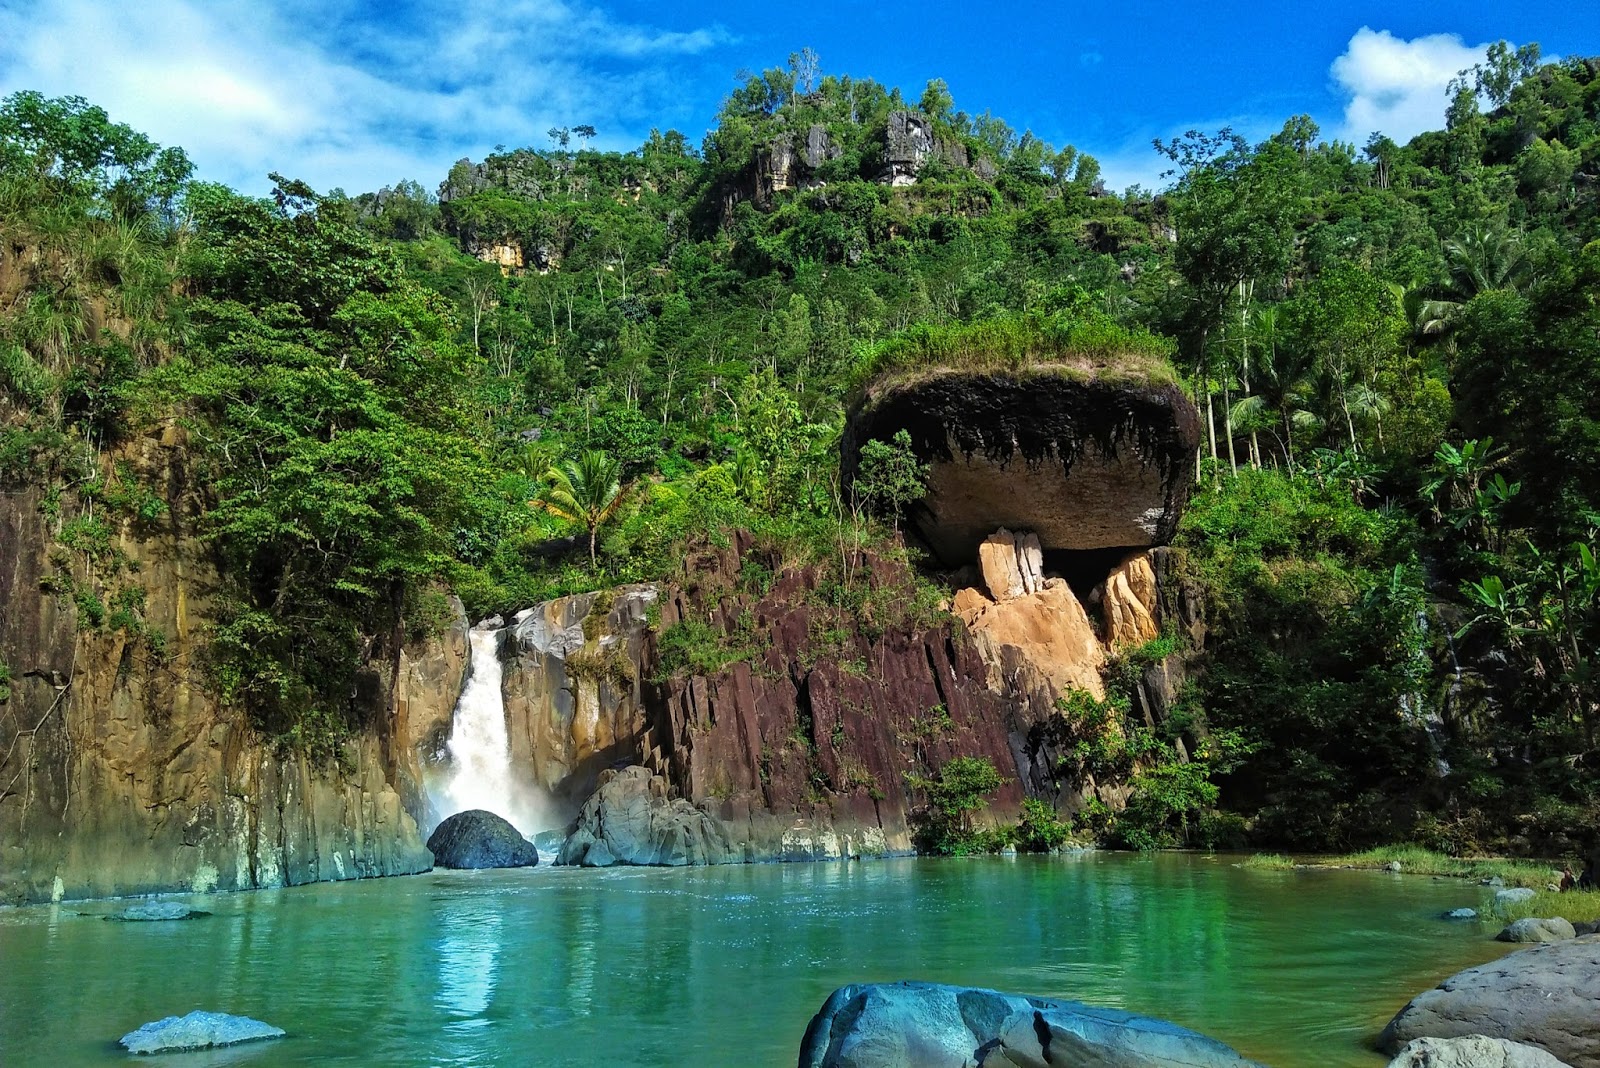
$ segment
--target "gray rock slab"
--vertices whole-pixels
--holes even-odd
[[[1444,914],[1444,919],[1455,920],[1472,920],[1477,918],[1478,914],[1473,908],[1459,908],[1450,911]]]
[[[205,1049],[286,1036],[284,1030],[251,1018],[220,1013],[197,1010],[182,1016],[172,1016],[144,1025],[119,1039],[119,1044],[132,1053],[149,1054]]]
[[[834,991],[811,1022],[802,1044],[798,1068],[1019,1068],[1059,1068],[1063,1065],[1086,1065],[1095,1068],[1259,1068],[1225,1044],[1165,1021],[1076,1002],[919,982],[850,985]]]
[[[1451,1039],[1420,1038],[1408,1043],[1390,1063],[1388,1068],[1570,1068],[1550,1054],[1539,1048],[1502,1039],[1471,1036]]]
[[[1505,1039],[1542,1048],[1572,1068],[1600,1068],[1600,936],[1587,936],[1511,952],[1498,960],[1455,974],[1434,989],[1415,996],[1389,1023],[1379,1041],[1385,1052],[1395,1056],[1412,1039],[1480,1036]]]

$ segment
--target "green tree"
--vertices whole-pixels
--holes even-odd
[[[544,476],[547,486],[541,495],[530,502],[533,506],[565,520],[581,525],[587,531],[591,567],[597,566],[597,536],[599,531],[616,517],[628,494],[622,483],[620,463],[599,450],[589,450],[559,466],[551,468]]]
[[[866,506],[892,515],[894,526],[897,531],[900,517],[906,508],[925,496],[929,467],[917,459],[907,430],[898,430],[889,443],[874,438],[862,446],[859,467],[852,489],[857,500]]]

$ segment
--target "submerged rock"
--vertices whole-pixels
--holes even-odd
[[[284,1030],[247,1017],[197,1010],[181,1017],[173,1016],[144,1025],[120,1039],[118,1043],[133,1054],[148,1054],[205,1049],[285,1036]]]
[[[211,913],[177,902],[148,902],[126,908],[121,912],[103,917],[108,921],[125,922],[146,922],[188,920],[211,915]]]
[[[574,827],[557,857],[556,864],[604,867],[615,864],[680,866],[730,863],[744,858],[733,848],[724,823],[681,799],[669,799],[667,781],[639,765],[602,773],[598,790],[585,802]]]
[[[833,992],[807,1028],[799,1058],[799,1068],[1012,1068],[1043,1068],[1079,1064],[1105,1068],[1160,1068],[1176,1064],[1191,1068],[1247,1068],[1254,1064],[1220,1042],[1165,1021],[1081,1003],[919,982],[848,985]]]
[[[1443,918],[1451,920],[1472,920],[1477,918],[1478,914],[1475,909],[1467,908],[1458,908],[1445,913]]]
[[[1573,938],[1577,935],[1573,925],[1563,918],[1536,918],[1530,917],[1517,920],[1503,929],[1496,937],[1497,941],[1519,943],[1550,943]]]
[[[1386,1027],[1379,1041],[1386,1053],[1396,1054],[1413,1039],[1479,1036],[1504,1039],[1538,1046],[1573,1068],[1600,1068],[1600,937],[1590,936],[1514,952],[1496,961],[1463,971],[1412,999]]]
[[[428,840],[428,849],[434,853],[436,864],[442,867],[460,869],[475,869],[534,866],[538,863],[537,849],[519,833],[513,825],[498,815],[480,808],[455,814],[440,823]]]
[[[1477,1036],[1461,1038],[1444,1039],[1424,1038],[1411,1041],[1390,1063],[1388,1068],[1568,1068],[1545,1050],[1520,1043]]]

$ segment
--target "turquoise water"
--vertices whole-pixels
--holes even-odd
[[[187,922],[123,924],[98,919],[126,903],[104,902],[0,911],[0,1065],[57,1068],[129,1061],[113,1042],[142,1023],[199,1007],[253,1016],[287,1029],[289,1039],[231,1050],[161,1058],[171,1068],[223,1065],[793,1065],[805,1024],[831,990],[845,982],[914,978],[1073,998],[1163,1016],[1212,1035],[1274,1065],[1382,1065],[1366,1044],[1412,994],[1503,951],[1484,926],[1437,920],[1445,908],[1482,905],[1487,891],[1461,882],[1363,872],[1245,872],[1219,856],[1090,854],[1081,856],[592,871],[546,868],[509,872],[438,872],[412,877],[187,899],[215,915]]]

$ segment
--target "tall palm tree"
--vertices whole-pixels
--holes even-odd
[[[1245,425],[1264,425],[1267,413],[1275,414],[1282,434],[1273,429],[1291,476],[1295,472],[1294,443],[1294,427],[1312,428],[1320,422],[1308,409],[1315,384],[1316,360],[1312,351],[1291,346],[1281,348],[1274,344],[1260,350],[1252,372],[1252,394],[1242,398],[1233,406],[1233,420]],[[1276,323],[1264,323],[1265,330],[1271,332]]]
[[[533,506],[563,519],[582,525],[588,533],[592,568],[597,566],[597,532],[615,517],[628,494],[628,488],[621,484],[621,464],[601,451],[591,450],[583,452],[575,462],[571,460],[549,469],[544,476],[547,485],[542,495],[529,502]]]

